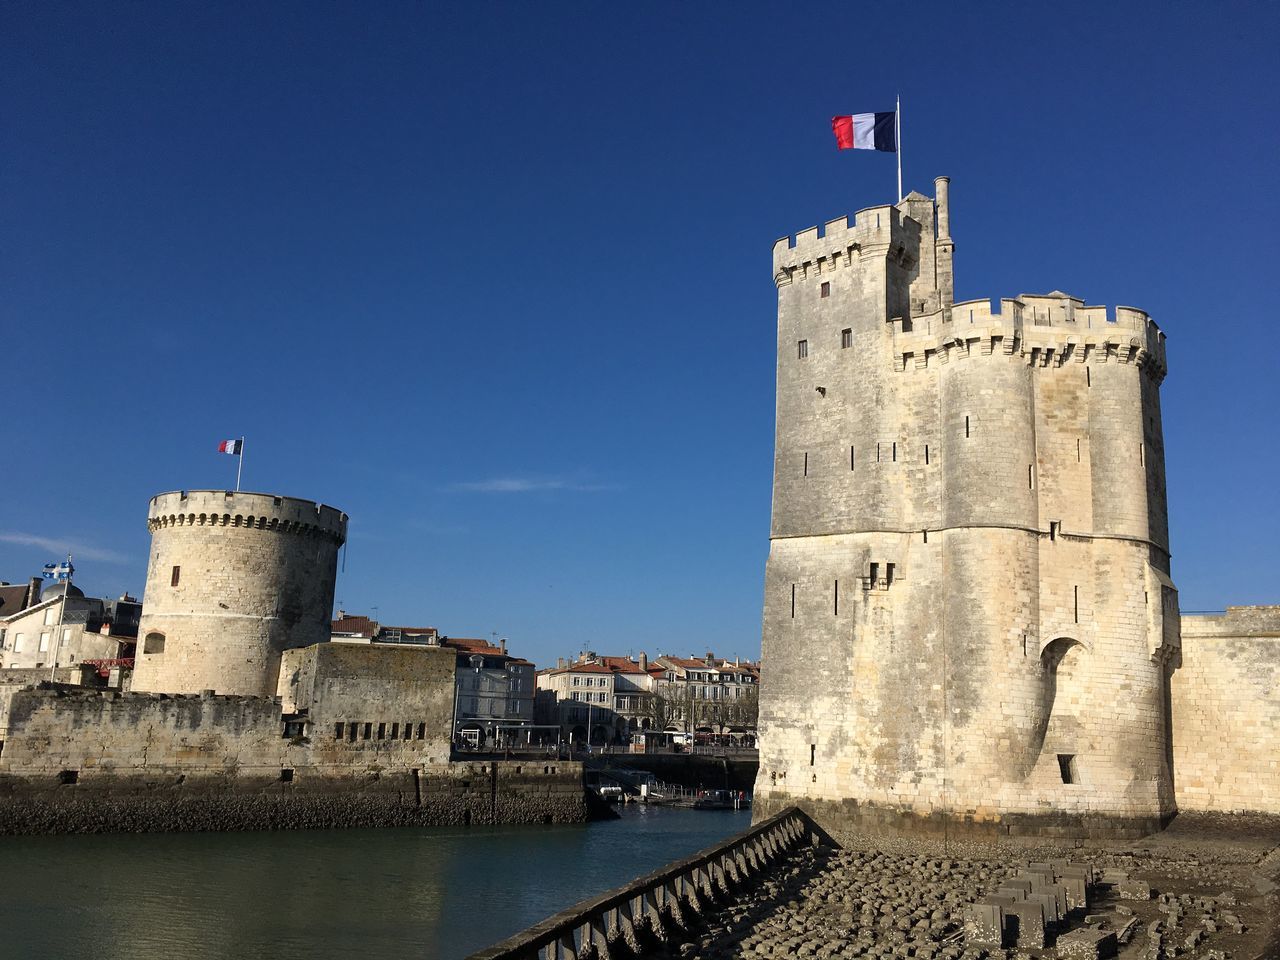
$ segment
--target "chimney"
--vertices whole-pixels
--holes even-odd
[[[339,609],[336,614],[335,619],[340,620],[344,619],[346,617],[346,613],[344,609]]]
[[[565,658],[562,657],[557,659],[557,668],[562,670],[567,668],[568,664]]]
[[[503,637],[500,641],[500,646],[501,652],[505,655],[507,652],[507,638]]]
[[[25,601],[23,605],[23,609],[33,606],[39,602],[42,585],[42,578],[38,577],[31,577],[29,583],[28,589]]]
[[[714,666],[714,654],[710,651],[706,652],[705,660],[708,664]]]
[[[647,671],[648,667],[648,661],[647,654],[642,650],[639,655],[638,664],[640,671]]]

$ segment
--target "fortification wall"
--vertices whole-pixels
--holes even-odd
[[[586,817],[580,764],[566,763],[440,763],[439,741],[449,728],[436,728],[430,738],[323,741],[292,732],[276,701],[264,698],[229,696],[179,696],[86,691],[65,687],[17,690],[11,697],[8,728],[0,758],[0,833],[28,833],[252,829],[457,823],[578,822]]]
[[[1231,607],[1223,614],[1183,615],[1181,666],[1173,676],[1171,696],[1174,776],[1179,809],[1227,812],[1256,811],[1280,815],[1280,760],[1275,751],[1280,739],[1280,606]]]
[[[152,540],[133,685],[139,691],[193,693],[208,689],[227,694],[267,696],[275,694],[281,651],[328,640],[339,548],[345,539],[347,518],[342,512],[307,500],[233,491],[183,491],[159,495],[151,500],[148,519]]]
[[[284,652],[279,689],[283,712],[306,717],[312,762],[327,765],[347,765],[367,751],[375,758],[379,751],[396,747],[415,762],[444,763],[450,758],[449,732],[453,710],[455,653],[445,648],[413,645],[323,643]]]

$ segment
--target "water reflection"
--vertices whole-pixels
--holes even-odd
[[[621,820],[579,827],[447,828],[224,834],[174,834],[0,839],[0,942],[4,956],[31,958],[97,957],[103,960],[155,960],[159,958],[425,958],[459,958],[568,906],[748,827],[750,814],[628,807]]]

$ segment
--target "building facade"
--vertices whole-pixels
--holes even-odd
[[[997,833],[1015,829],[1131,834],[1161,826],[1176,810],[1169,760],[1169,686],[1179,640],[1177,597],[1170,575],[1159,387],[1166,373],[1165,336],[1147,315],[1136,309],[1093,307],[1061,292],[1002,301],[998,312],[985,300],[954,303],[948,182],[938,179],[936,201],[913,192],[895,206],[874,207],[777,242],[772,267],[778,294],[776,439],[773,511],[763,619],[763,648],[769,676],[762,697],[758,814],[799,801],[837,830],[859,821],[913,828]]]
[[[539,722],[559,725],[563,739],[574,743],[589,742],[593,745],[623,745],[645,732],[713,735],[753,741],[757,726],[759,669],[756,664],[716,659],[710,652],[703,658],[679,658],[667,653],[650,661],[643,651],[637,658],[599,655],[593,651],[585,651],[572,664],[562,659],[557,667],[538,672]]]
[[[117,670],[132,657],[138,629],[141,605],[127,594],[116,600],[86,597],[80,589],[69,583],[51,583],[46,585],[35,603],[0,618],[0,670],[53,670],[57,667],[75,667],[88,662],[91,666]]]
[[[188,693],[210,690],[225,694],[274,696],[282,651],[328,640],[337,569],[337,554],[346,537],[347,514],[312,501],[266,494],[207,490],[165,493],[151,499],[147,523],[152,538],[133,685],[137,691]]]

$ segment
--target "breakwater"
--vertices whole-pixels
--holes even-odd
[[[560,956],[577,957],[587,954],[606,957],[618,951],[639,955],[664,943],[678,931],[689,929],[704,910],[712,910],[719,899],[732,897],[733,891],[747,888],[799,849],[831,843],[824,833],[801,810],[793,809],[778,814],[727,841],[641,877],[621,887],[570,908],[490,948],[473,954],[469,960],[558,960]]]

